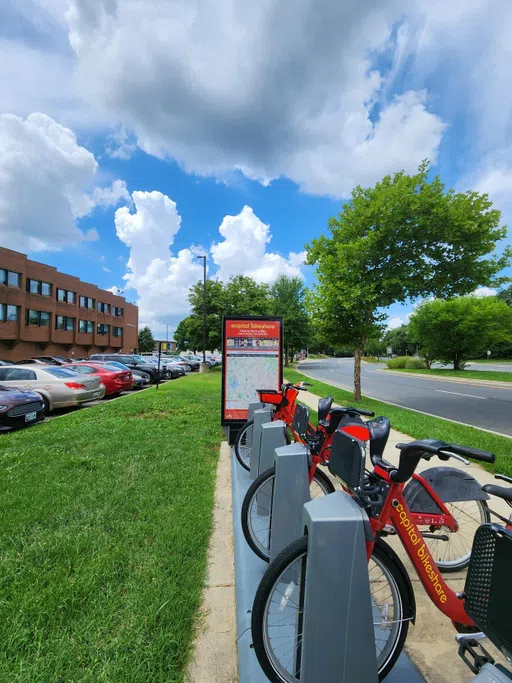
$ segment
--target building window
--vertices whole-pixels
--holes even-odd
[[[98,312],[103,312],[101,313],[109,314],[110,312],[110,305],[107,303],[98,302],[97,307]]]
[[[59,330],[73,331],[75,326],[75,318],[73,317],[57,315],[56,318],[56,329]]]
[[[107,335],[109,332],[109,325],[98,323],[97,326],[97,334],[100,335]]]
[[[9,286],[14,287],[20,287],[21,277],[20,273],[15,272],[4,269],[0,269],[0,284]]]
[[[50,318],[51,314],[46,311],[39,311],[31,309],[27,309],[25,313],[25,325],[50,326]]]
[[[122,337],[122,333],[123,329],[122,327],[113,327],[113,336],[116,337]]]
[[[123,317],[124,313],[124,309],[119,307],[114,307],[113,305],[112,310],[112,315],[116,317]]]
[[[80,320],[79,323],[79,332],[84,333],[92,333],[93,331],[93,325],[94,325],[92,321]]]
[[[65,302],[70,304],[74,304],[75,302],[75,294],[74,292],[58,288],[57,291],[57,300],[60,302]]]
[[[80,307],[82,307],[92,309],[94,308],[94,299],[89,297],[81,296],[79,298],[79,303]]]
[[[52,284],[45,282],[31,279],[27,279],[27,291],[32,294],[36,294],[46,296],[51,296],[52,292]]]
[[[0,322],[16,322],[18,319],[18,315],[19,307],[14,305],[0,304]]]

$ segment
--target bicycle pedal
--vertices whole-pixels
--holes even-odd
[[[459,647],[458,653],[461,658],[474,674],[478,674],[483,666],[488,663],[492,664],[496,663],[491,654],[475,639],[471,639],[469,640],[465,640]]]

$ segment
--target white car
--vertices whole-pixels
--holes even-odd
[[[73,371],[61,366],[31,364],[27,365],[0,366],[0,384],[7,387],[15,387],[22,390],[34,391],[40,394],[43,399],[46,413],[56,409],[77,406],[89,401],[101,399],[105,396],[105,387],[98,377],[86,376]]]

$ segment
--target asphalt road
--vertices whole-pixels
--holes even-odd
[[[512,383],[510,388],[494,387],[481,380],[475,380],[470,384],[434,379],[427,379],[405,373],[393,374],[384,372],[385,364],[363,364],[361,373],[362,381],[362,391],[364,395],[437,416],[446,418],[506,435],[512,436]],[[349,390],[353,390],[353,359],[330,359],[318,361],[303,361],[299,366],[300,370],[316,379],[330,383]]]

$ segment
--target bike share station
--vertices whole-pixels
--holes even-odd
[[[253,373],[253,389],[270,388],[280,389],[282,381],[282,320],[263,318],[224,318],[222,420],[231,446],[241,421],[254,420],[251,438],[246,444],[252,448],[250,472],[246,470],[232,457],[233,510],[239,679],[241,683],[264,683],[268,679],[258,663],[252,644],[251,621],[254,598],[261,580],[269,565],[254,554],[246,542],[241,527],[241,506],[249,486],[258,475],[276,465],[269,533],[270,561],[292,542],[308,533],[307,568],[303,598],[302,637],[294,665],[304,683],[378,683],[375,640],[381,614],[376,614],[371,601],[365,541],[368,528],[366,513],[350,496],[341,491],[311,501],[308,473],[308,447],[299,443],[289,443],[285,422],[272,421],[272,411],[268,406],[253,402],[244,408],[238,404],[241,383],[251,382],[251,376],[237,377],[240,372]],[[389,683],[419,683],[424,680],[403,652],[386,679]],[[307,428],[307,411],[297,410],[294,430],[299,434]],[[274,334],[273,342],[260,346],[256,334]],[[269,376],[269,357],[274,359],[275,377]],[[283,584],[283,599],[287,602],[287,588]],[[259,360],[264,362],[263,371],[258,371]],[[257,349],[270,349],[269,354]]]

